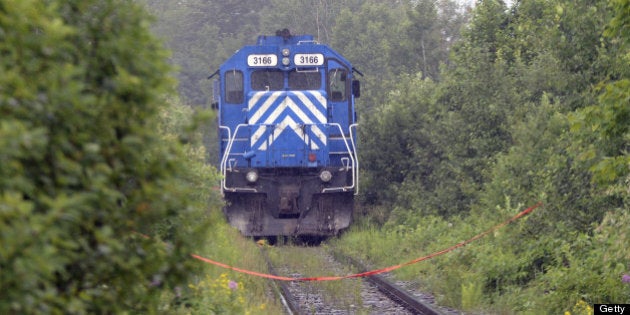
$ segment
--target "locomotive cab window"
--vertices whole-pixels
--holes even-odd
[[[244,94],[243,73],[240,71],[233,70],[225,72],[225,93],[226,103],[237,104],[243,103],[244,99]]]
[[[262,91],[273,91],[282,90],[284,86],[284,75],[282,71],[274,70],[258,70],[251,73],[251,86],[253,90]]]
[[[333,101],[345,101],[347,96],[347,73],[345,69],[331,69],[328,74],[328,78],[330,98]]]
[[[321,87],[321,75],[319,71],[294,71],[289,72],[289,76],[288,80],[290,90],[319,90]]]

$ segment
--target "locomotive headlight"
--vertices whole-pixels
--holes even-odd
[[[319,176],[321,181],[326,183],[330,181],[332,178],[332,174],[331,172],[327,170],[323,170],[320,174]]]
[[[290,58],[288,57],[283,57],[282,59],[282,63],[284,66],[288,66],[290,63]]]
[[[284,48],[283,50],[282,48],[282,54],[284,57],[288,57],[290,54],[290,50],[288,48]]]
[[[258,174],[256,171],[252,170],[251,170],[246,173],[246,180],[250,183],[255,183],[258,179]]]

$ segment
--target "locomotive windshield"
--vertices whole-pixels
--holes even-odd
[[[329,71],[329,85],[331,96],[331,100],[336,101],[342,101],[346,100],[347,91],[346,93],[347,86],[346,83],[347,74],[346,70],[342,69],[334,69]]]
[[[226,103],[236,104],[243,103],[244,99],[243,73],[240,71],[235,70],[226,72],[225,76],[226,98]]]
[[[284,75],[282,71],[276,70],[258,70],[251,73],[251,86],[253,90],[261,91],[278,90],[282,90],[284,87]]]
[[[319,90],[321,87],[321,75],[319,71],[313,71],[303,72],[305,71],[299,72],[294,70],[294,71],[289,72],[289,90]]]
[[[252,90],[261,91],[276,91],[285,89],[285,85],[284,81],[285,77],[285,72],[273,69],[264,69],[251,72],[251,86]],[[288,90],[317,90],[321,89],[321,73],[318,71],[296,71],[294,70],[288,73]]]

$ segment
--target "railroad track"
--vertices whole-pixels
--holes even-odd
[[[322,292],[313,282],[301,281],[282,281],[274,280],[276,292],[289,314],[346,314],[350,313],[395,314],[446,314],[426,301],[422,300],[380,275],[374,275],[363,279],[359,278],[337,280],[350,282],[355,280],[356,284],[350,284],[351,289],[345,287],[332,293]],[[316,256],[325,261],[327,270],[337,273],[346,270],[353,270],[366,271],[364,267],[356,260],[337,253],[330,254],[319,248],[308,248],[304,251],[312,251],[309,257],[317,260]],[[300,278],[304,276],[298,270],[292,270],[280,264],[274,266],[265,248],[261,247],[262,256],[266,259],[270,274]],[[353,301],[342,303],[329,302],[333,300],[343,301],[347,298],[340,296],[326,297],[326,294],[340,295],[345,294],[352,296]]]
[[[287,283],[283,281],[274,280],[276,287],[276,294],[279,298],[286,309],[287,313],[292,314],[302,314],[298,303],[294,296],[292,295]],[[275,269],[264,247],[261,247],[260,250],[266,262],[268,267],[269,273],[275,275],[279,275]]]
[[[409,292],[400,287],[379,274],[366,277],[367,280],[377,287],[379,291],[386,295],[401,305],[414,314],[439,315],[444,314],[431,305],[417,298]],[[334,252],[333,255],[339,261],[345,261],[359,269],[359,272],[365,272],[369,270],[366,267],[358,261],[350,257],[344,255],[338,252]]]

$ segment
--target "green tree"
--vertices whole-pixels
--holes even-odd
[[[171,63],[177,67],[178,89],[180,96],[185,104],[196,106],[206,106],[210,104],[212,86],[206,78],[218,69],[219,65],[243,45],[254,43],[257,35],[262,35],[259,28],[260,10],[269,5],[268,1],[247,1],[243,0],[215,1],[196,0],[182,1],[143,0],[146,4],[147,10],[154,15],[157,20],[153,27],[154,33],[163,40],[172,52]]]
[[[468,211],[475,202],[484,182],[488,180],[487,168],[492,165],[494,156],[508,147],[511,140],[507,124],[508,114],[517,101],[513,79],[508,72],[501,48],[506,44],[506,25],[508,16],[505,5],[499,1],[481,1],[473,12],[471,23],[462,34],[462,40],[454,46],[449,68],[442,74],[442,79],[436,91],[436,102],[440,108],[435,127],[433,143],[440,148],[442,154],[433,167],[433,173],[439,184],[433,187],[431,193],[434,197],[418,204],[432,212],[447,215],[451,215]]]
[[[344,9],[338,14],[333,30],[333,36],[330,45],[355,65],[366,76],[361,78],[362,82],[362,91],[359,108],[362,113],[368,114],[372,108],[380,106],[384,103],[387,91],[393,87],[394,83],[393,78],[399,65],[392,66],[391,62],[394,58],[393,52],[401,43],[400,33],[402,19],[405,15],[404,6],[379,1],[374,3],[365,1],[358,10]]]
[[[176,70],[173,74],[178,80],[178,92],[183,103],[192,106],[205,108],[210,105],[212,98],[212,82],[207,78],[218,69],[221,63],[244,45],[254,43],[257,36],[262,34],[259,27],[260,21],[260,11],[270,5],[268,1],[245,1],[241,0],[223,1],[204,1],[200,0],[182,1],[142,0],[149,12],[153,14],[156,20],[152,27],[154,34],[163,40],[165,44],[172,52],[170,59],[171,64],[175,66]],[[204,126],[204,143],[208,151],[207,162],[216,163],[219,159],[216,138],[216,122],[211,122]]]
[[[405,36],[400,38],[400,45],[393,51],[393,57],[401,64],[396,68],[403,72],[410,73],[421,71],[424,77],[429,77],[436,81],[440,79],[440,66],[448,62],[448,53],[452,45],[458,40],[461,28],[465,21],[465,14],[460,6],[451,0],[431,1],[410,1],[406,11],[407,15],[402,28]]]
[[[628,123],[630,119],[630,61],[630,32],[627,27],[627,21],[630,20],[630,13],[626,12],[630,2],[626,0],[618,0],[611,3],[611,7],[614,14],[604,34],[610,41],[606,48],[609,59],[612,63],[607,80],[603,80],[598,86],[599,94],[597,104],[588,106],[578,111],[572,117],[572,129],[581,141],[581,147],[583,148],[582,159],[590,161],[595,180],[601,184],[607,186],[615,183],[623,191],[623,185],[627,186],[628,176],[630,172],[630,127]]]
[[[299,1],[291,0],[270,0],[270,3],[260,12],[261,18],[260,30],[265,34],[272,34],[277,30],[288,28],[292,34],[310,34],[314,36],[316,40],[322,43],[329,44],[334,36],[333,30],[338,14],[344,9],[353,11],[359,8],[364,1],[354,0],[325,0],[315,1],[303,0]]]
[[[164,291],[181,284],[195,265],[187,256],[203,231],[202,214],[189,198],[194,185],[188,183],[183,154],[176,142],[165,142],[158,132],[159,113],[164,103],[162,95],[170,90],[166,53],[148,31],[148,16],[133,2],[118,0],[78,1],[0,0],[0,169],[0,312],[9,314],[62,313],[78,314],[95,313],[156,313]],[[168,221],[189,222],[176,228],[164,229]]]
[[[432,175],[435,159],[439,159],[440,151],[432,142],[435,136],[433,127],[435,111],[433,94],[436,84],[429,79],[423,79],[419,72],[417,75],[399,75],[400,81],[388,95],[387,100],[383,106],[374,110],[374,114],[367,117],[363,123],[362,154],[363,162],[362,166],[366,171],[363,181],[367,200],[372,203],[377,202],[392,204],[395,200],[400,205],[410,205],[411,196],[420,194],[425,197],[424,192],[430,191],[434,184]],[[401,190],[401,184],[415,183],[415,189],[406,192]]]

